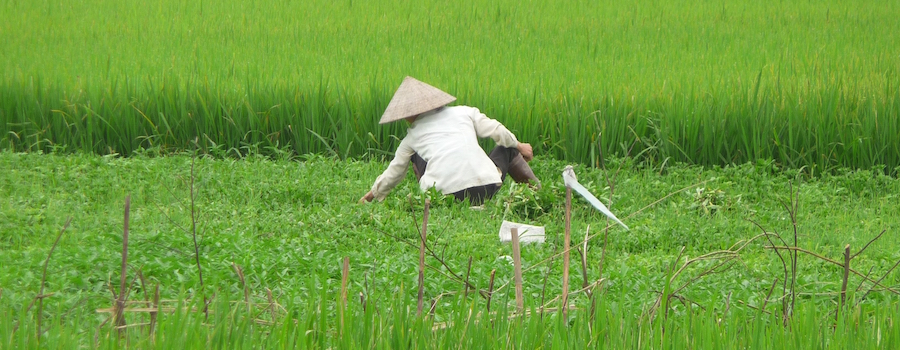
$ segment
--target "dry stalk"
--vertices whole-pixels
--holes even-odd
[[[124,329],[126,324],[123,311],[125,308],[125,297],[126,293],[128,244],[130,207],[130,196],[126,196],[125,200],[124,215],[124,224],[123,241],[121,265],[120,278],[120,287],[118,297],[116,300],[116,310],[114,322],[116,328],[120,330],[120,335],[124,335]]]
[[[765,249],[782,250],[786,250],[803,253],[814,257],[837,266],[843,268],[843,264],[839,262],[816,253],[797,247],[775,246],[766,246]],[[900,295],[900,291],[890,287],[885,286],[880,283],[884,276],[880,280],[875,280],[859,272],[854,269],[850,268],[849,272],[860,277],[862,277],[868,281],[873,283],[873,286],[881,287],[890,292]],[[894,270],[900,262],[899,260],[889,271]]]
[[[880,277],[877,281],[873,281],[866,276],[865,278],[871,282],[873,282],[873,286],[868,289],[863,295],[862,297],[858,299],[855,305],[856,306],[863,300],[868,296],[868,294],[874,290],[875,286],[879,286],[886,290],[888,290],[898,295],[898,292],[888,287],[884,286],[880,284],[883,279],[889,275],[896,268],[900,265],[900,258],[881,278]],[[850,271],[859,274],[851,269]]]
[[[248,288],[242,268],[233,262],[232,263],[232,267],[238,277],[242,287],[244,296],[244,300],[247,305],[248,310],[246,311],[250,312],[249,288]]]
[[[554,298],[543,303],[539,309],[542,312],[551,312],[558,309],[558,308],[547,307],[555,303],[561,299],[561,295]],[[569,294],[570,296],[580,294],[605,282],[605,279],[600,279],[590,284],[586,287],[574,291],[570,291]],[[575,307],[570,304],[569,309],[573,309]]]
[[[842,282],[840,302],[836,311],[835,316],[837,318],[841,308],[844,307],[846,300],[846,293],[849,275],[850,263],[851,259],[850,252],[850,246],[848,243],[845,247],[844,256],[844,268]]]
[[[191,218],[191,228],[194,250],[195,263],[197,267],[201,294],[203,295],[204,309],[203,311],[206,319],[208,320],[208,303],[204,292],[203,291],[204,281],[203,283],[202,269],[199,256],[199,245],[197,241],[197,225],[195,205],[195,155],[192,155],[191,159],[190,194]]]
[[[489,313],[490,311],[491,305],[491,301],[494,290],[493,290],[495,278],[495,273],[496,269],[492,270],[490,274],[488,290],[487,295],[486,308]]]
[[[151,337],[154,337],[155,326],[156,326],[158,310],[153,310],[155,311],[150,311],[150,318],[149,333]],[[157,282],[155,289],[153,300],[151,304],[151,308],[155,309],[159,309],[159,285]]]
[[[341,296],[339,308],[338,312],[339,316],[339,332],[343,335],[344,325],[344,316],[345,310],[347,306],[348,296],[349,265],[350,258],[346,255],[342,260],[342,270],[341,281]]]
[[[72,220],[71,216],[67,220],[50,249],[44,263],[42,271],[42,275],[39,292],[32,300],[25,311],[27,314],[36,302],[38,306],[36,317],[37,331],[37,337],[39,343],[40,341],[40,336],[42,327],[43,307],[42,303],[43,299],[53,295],[54,293],[45,294],[44,291],[45,287],[47,270],[49,261],[63,234],[69,226]],[[20,319],[13,328],[11,333],[14,333],[18,330]],[[0,289],[0,296],[2,296],[3,289]]]
[[[766,314],[771,315],[771,312],[765,310],[764,308],[758,307],[753,306],[741,300],[737,300],[737,303],[758,311]]]
[[[718,323],[721,324],[725,319],[729,310],[731,305],[730,301],[731,301],[732,292],[729,292],[729,293],[726,299],[726,304],[721,318]]]
[[[553,268],[553,266],[554,260],[551,259],[546,273],[545,276],[541,293],[541,300],[540,304],[545,306],[545,303],[546,289],[549,278],[549,276]],[[541,315],[543,315],[543,312],[541,312]]]
[[[771,295],[778,281],[776,277],[773,281],[772,285],[767,293],[761,308],[764,311]]]
[[[567,186],[566,190],[565,205],[565,222],[563,251],[563,271],[562,282],[561,303],[561,307],[563,311],[563,318],[567,318],[569,270],[570,261],[571,221],[571,211],[572,189]]]
[[[703,185],[710,180],[704,180],[706,181],[699,182],[669,193],[661,198],[624,217],[623,221],[635,216],[656,205],[676,194],[689,190],[689,189]],[[523,273],[535,268],[549,261],[550,259],[561,256],[570,252],[569,251],[576,248],[571,247],[544,259],[534,264],[523,270]],[[591,240],[604,233],[602,231],[591,235],[586,240]],[[609,229],[611,227],[608,223],[605,229]],[[499,289],[505,287],[508,283],[498,288]]]
[[[429,214],[430,200],[425,200],[422,227],[420,233],[419,258],[418,279],[417,313],[417,316],[421,316],[423,308],[424,292],[424,278],[425,258],[427,235],[427,223]]]
[[[884,229],[879,234],[864,245],[862,249],[861,249],[850,257],[851,260],[860,254],[868,248],[870,244],[871,244],[880,238],[880,237],[888,230]]]
[[[524,302],[523,289],[521,256],[520,251],[518,228],[514,227],[510,229],[514,269],[515,293],[515,297],[517,308],[517,312],[521,313],[524,309]]]
[[[468,287],[470,283],[469,280],[472,264],[473,258],[471,255],[468,260],[468,266],[466,271],[464,287],[464,300],[466,300],[468,296],[469,289]]]
[[[426,242],[425,246],[425,250],[428,255],[439,263],[446,269],[446,271],[436,268],[427,264],[424,266],[451,279],[462,283],[470,290],[478,290],[481,296],[486,299],[488,296],[484,291],[480,290],[471,283],[466,281],[464,277],[459,276],[446,262],[446,260],[436,253]],[[375,230],[386,236],[416,249],[421,248],[418,245],[406,240],[376,228]],[[415,220],[417,227],[418,225],[417,220]]]
[[[587,239],[590,229],[590,225],[588,225],[585,234],[585,240],[584,238],[582,249],[578,249],[576,250],[579,254],[581,266],[582,278],[582,288],[587,287],[588,285],[587,259]],[[592,296],[590,289],[587,293],[588,297]]]

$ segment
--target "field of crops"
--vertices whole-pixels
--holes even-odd
[[[462,2],[451,5],[434,1],[365,2],[361,1],[125,1],[1,0],[0,61],[0,148],[20,151],[55,150],[129,154],[139,148],[169,151],[196,147],[213,154],[275,153],[274,149],[337,154],[341,157],[392,152],[402,128],[377,126],[377,120],[403,76],[410,75],[457,95],[459,103],[475,106],[503,122],[542,153],[595,166],[601,154],[632,155],[653,163],[682,161],[711,166],[773,158],[780,165],[818,173],[842,167],[873,168],[896,174],[900,165],[900,48],[900,5],[895,1],[848,2],[844,1],[762,3],[754,1],[536,1]]]
[[[479,211],[454,201],[433,198],[428,225],[428,245],[436,254],[426,256],[424,278],[425,317],[416,317],[418,229],[422,223],[423,197],[411,176],[382,203],[362,205],[354,203],[384,166],[381,162],[344,161],[314,156],[300,162],[289,160],[192,158],[182,155],[159,157],[142,153],[130,158],[78,155],[0,154],[0,194],[0,347],[30,348],[39,342],[48,347],[115,347],[118,338],[107,313],[120,286],[125,198],[131,196],[126,277],[128,309],[152,307],[134,302],[153,300],[157,285],[162,302],[156,337],[148,337],[148,312],[127,312],[127,341],[146,345],[154,338],[162,349],[180,344],[234,348],[287,347],[397,347],[444,348],[465,344],[525,347],[576,347],[591,342],[614,348],[756,348],[788,343],[803,349],[854,343],[853,348],[893,349],[900,341],[897,276],[900,180],[866,171],[846,172],[805,181],[798,171],[778,171],[771,162],[710,170],[680,165],[661,169],[641,166],[630,159],[606,159],[608,172],[576,166],[579,181],[599,196],[631,227],[603,229],[608,222],[582,199],[573,200],[572,219],[571,305],[575,308],[564,321],[557,311],[535,316],[542,307],[558,308],[563,272],[564,192],[560,170],[565,163],[541,158],[532,162],[545,187],[535,192],[509,184]],[[511,244],[498,241],[497,232],[502,219],[546,226],[547,243],[522,246],[524,306],[533,316],[505,319],[516,310]],[[842,267],[803,252],[794,266],[787,252],[775,253],[770,246],[796,246],[834,261],[843,261],[844,246],[849,244],[853,257],[845,304],[841,305]],[[348,257],[347,301],[342,303],[342,258]],[[674,296],[669,304],[657,307],[653,318],[654,302],[663,292]],[[208,321],[202,314],[203,300],[214,301]],[[194,306],[195,312],[177,312],[178,302]],[[591,296],[581,289],[601,280]],[[769,240],[758,235],[763,232],[778,233]],[[347,305],[347,314],[340,318],[339,305]],[[781,205],[796,203],[794,214]],[[474,286],[467,293],[463,279]],[[44,295],[40,309],[35,296]],[[583,243],[586,231],[594,238]]]
[[[900,297],[898,232],[900,225],[900,2],[894,1],[597,1],[298,1],[292,0],[152,1],[0,0],[0,348],[222,347],[381,348],[513,347],[706,348],[898,348]],[[535,146],[534,169],[545,185],[537,191],[509,183],[479,211],[434,193],[421,193],[411,174],[383,203],[357,205],[405,133],[404,123],[376,124],[403,77],[412,76],[457,96],[458,103],[477,107]],[[585,202],[576,198],[572,207],[571,313],[561,313],[565,189],[559,171],[573,163],[581,181],[632,228],[612,227]],[[518,310],[511,245],[497,241],[497,227],[503,219],[545,226],[548,242],[522,247],[524,306]],[[426,197],[431,200],[422,297],[417,294],[418,247]],[[119,300],[128,315],[113,317]]]

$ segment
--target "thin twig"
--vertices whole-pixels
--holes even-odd
[[[880,282],[892,272],[900,263],[900,258],[898,260],[882,277],[877,280],[879,281],[874,281],[873,285],[870,289],[865,292],[861,298],[857,300],[855,306],[859,304],[863,300],[864,300],[869,293],[873,290],[875,286],[879,286],[891,291],[891,292],[898,293],[894,290],[885,286],[880,285]],[[856,272],[851,269],[851,272],[857,273]]]
[[[773,281],[772,285],[767,293],[761,308],[764,311],[771,295],[778,281],[777,276]]]
[[[726,305],[722,315],[721,319],[719,323],[720,324],[724,321],[730,308],[730,302],[732,294],[730,291],[726,299]]]
[[[887,230],[885,228],[884,230],[880,232],[877,236],[872,239],[861,249],[856,253],[851,256],[850,259],[851,260],[860,254],[868,248],[870,244],[871,244],[880,238]]]
[[[676,191],[671,192],[665,196],[626,216],[622,221],[637,215],[674,195],[704,184],[710,180],[705,180],[685,187]],[[569,249],[566,249],[542,260],[534,264],[523,270],[523,274],[547,262],[551,259],[565,254],[575,248],[570,247]],[[587,240],[591,240],[602,234],[602,231],[589,236]],[[610,227],[608,223],[606,228]]]
[[[767,246],[763,248],[769,249],[780,250],[787,250],[799,252],[813,256],[822,260],[830,263],[839,267],[843,267],[843,264],[834,260],[828,258],[818,254],[801,248],[795,247],[779,247]],[[880,282],[885,276],[877,281],[873,280],[867,276],[851,268],[848,271],[856,275],[864,278],[870,282],[874,282],[874,286],[878,286],[883,288],[896,294],[900,295],[900,291],[894,289],[887,286],[881,285]],[[900,259],[898,261],[889,271],[893,270],[895,268],[900,264]]]
[[[125,197],[124,218],[123,242],[121,263],[120,282],[120,287],[118,297],[116,300],[116,308],[115,327],[120,330],[120,336],[124,331],[124,326],[126,325],[123,311],[125,307],[124,301],[125,302],[127,274],[128,239],[129,233],[130,200],[130,199],[130,195]]]
[[[191,226],[194,250],[194,255],[198,273],[201,295],[203,293],[204,305],[207,305],[205,293],[202,292],[204,284],[203,280],[202,271],[199,254],[199,245],[197,241],[197,237],[195,201],[195,155],[192,154],[191,160],[190,189],[191,222]],[[203,311],[206,319],[208,319],[208,308],[205,306]]]
[[[69,217],[54,242],[45,260],[42,271],[42,275],[39,292],[38,294],[32,302],[32,306],[36,299],[38,304],[38,309],[36,317],[37,319],[37,339],[40,343],[40,337],[42,327],[43,309],[43,300],[46,296],[44,293],[48,265],[49,261],[63,234],[69,226],[73,218]],[[18,322],[13,330],[14,334],[18,327]],[[26,314],[31,307],[30,306],[26,309]],[[2,290],[0,290],[0,294],[2,294]]]
[[[541,301],[542,309],[544,304],[546,293],[546,289],[550,273],[551,273],[553,266],[554,260],[551,259],[544,279],[541,294]],[[543,311],[540,316],[543,317]]]
[[[524,300],[521,260],[518,228],[513,226],[510,230],[511,236],[511,242],[514,267],[515,297],[517,309],[517,312],[521,313],[524,309]]]
[[[497,270],[492,270],[490,274],[488,291],[487,294],[486,309],[489,313],[490,311],[491,305],[491,301],[494,290],[493,291],[495,276],[495,271]]]
[[[427,236],[427,226],[430,204],[430,200],[425,200],[422,227],[420,234],[419,259],[418,280],[417,314],[417,317],[421,315],[423,309],[424,293],[424,276],[425,256]]]
[[[567,315],[569,279],[570,257],[571,221],[572,188],[566,186],[565,207],[565,221],[563,251],[564,249],[563,262],[562,291],[561,294],[561,305],[560,307],[563,311],[563,319],[566,319]]]

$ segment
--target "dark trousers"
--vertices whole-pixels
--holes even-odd
[[[452,193],[457,200],[464,201],[467,197],[472,205],[480,205],[486,200],[490,199],[500,188],[500,184],[490,184],[486,185],[472,187]],[[497,146],[488,155],[495,165],[500,170],[501,176],[501,181],[505,180],[511,162],[520,152],[515,148],[509,148]],[[424,174],[428,163],[417,154],[413,154],[411,161],[417,179],[420,179]]]

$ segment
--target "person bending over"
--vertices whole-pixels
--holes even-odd
[[[534,158],[531,144],[519,142],[514,134],[499,122],[487,117],[476,108],[465,106],[446,106],[457,99],[442,90],[407,76],[395,93],[380,120],[380,125],[404,119],[410,126],[386,170],[376,179],[370,191],[360,199],[360,203],[369,202],[375,199],[381,201],[405,176],[408,167],[407,163],[411,163],[421,189],[425,191],[433,187],[445,195],[452,195],[460,201],[468,199],[472,205],[480,205],[495,194],[508,173],[517,183],[528,183],[538,188],[540,184],[527,162]],[[487,155],[478,143],[478,138],[492,137],[497,146]]]

